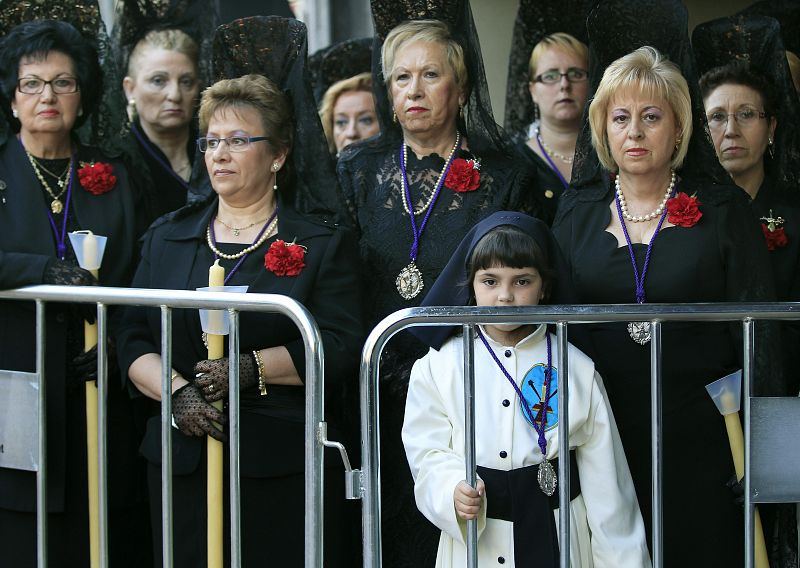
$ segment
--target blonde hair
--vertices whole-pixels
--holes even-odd
[[[617,167],[610,150],[606,128],[607,124],[608,107],[616,94],[630,88],[637,89],[646,95],[661,98],[669,104],[680,129],[679,142],[671,161],[671,168],[676,169],[681,166],[686,156],[692,131],[692,114],[691,101],[687,82],[676,65],[668,60],[653,47],[644,46],[618,59],[606,68],[589,108],[589,120],[592,142],[601,164],[609,171],[616,171]]]
[[[405,45],[419,41],[440,44],[446,49],[447,60],[454,74],[456,83],[466,97],[468,90],[469,80],[463,48],[451,35],[447,25],[437,20],[416,20],[404,22],[392,29],[387,36],[382,47],[381,54],[382,72],[385,84],[391,95],[392,74],[396,55]]]
[[[333,133],[334,107],[339,97],[343,94],[349,92],[367,92],[371,94],[372,90],[372,78],[370,72],[366,72],[339,81],[330,86],[325,93],[320,106],[319,114],[330,151],[335,154],[336,148]]]
[[[537,43],[531,54],[528,67],[529,73],[529,80],[533,82],[540,59],[545,52],[552,49],[557,49],[565,52],[583,60],[588,67],[588,47],[582,42],[571,35],[563,32],[558,32],[547,36]]]
[[[138,63],[146,48],[150,48],[163,49],[180,53],[188,57],[197,69],[199,49],[197,44],[189,35],[182,31],[177,29],[167,29],[163,30],[151,30],[139,41],[131,52],[128,60],[127,75],[134,78]]]
[[[786,54],[789,66],[791,76],[795,89],[800,93],[800,58],[796,54],[792,52],[787,50]]]
[[[252,74],[237,78],[221,80],[206,89],[202,94],[199,111],[200,133],[207,134],[209,121],[218,111],[230,109],[234,111],[244,108],[254,108],[260,115],[268,144],[272,153],[291,150],[293,139],[293,128],[292,115],[288,100],[281,90],[270,80],[260,75]]]

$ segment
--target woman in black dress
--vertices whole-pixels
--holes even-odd
[[[580,303],[760,301],[773,298],[766,250],[743,192],[731,184],[727,185],[709,144],[702,137],[702,110],[693,112],[690,90],[697,90],[687,50],[685,10],[678,2],[644,4],[636,9],[659,21],[663,35],[647,32],[680,68],[651,47],[643,47],[614,61],[620,51],[643,40],[630,30],[613,42],[606,35],[621,31],[607,25],[610,15],[626,9],[615,1],[597,8],[588,19],[590,43],[598,73],[608,63],[593,97],[589,115],[593,152],[579,152],[582,161],[577,190],[565,193],[554,230],[570,264]],[[725,484],[734,473],[724,422],[703,386],[741,367],[739,327],[718,323],[684,323],[663,325],[663,485],[664,558],[666,565],[739,566],[743,563],[743,513]],[[648,531],[651,527],[650,374],[648,324],[633,322],[590,325],[589,335],[596,364],[604,377]],[[769,357],[770,342],[763,336],[758,340],[756,392],[781,394],[767,383],[781,379],[778,372],[762,372],[778,360]],[[604,169],[591,171],[595,154]],[[692,546],[683,546],[693,534]]]
[[[380,136],[350,146],[341,154],[338,172],[351,220],[357,229],[361,252],[361,274],[367,285],[363,302],[369,328],[397,309],[418,306],[464,235],[477,222],[497,210],[520,210],[538,215],[540,208],[529,177],[512,162],[513,148],[494,123],[469,5],[467,1],[431,2],[428,9],[419,10],[417,2],[373,2],[373,13],[378,37],[373,62],[382,61],[381,68],[372,71],[381,130]],[[381,373],[381,453],[384,566],[433,566],[438,532],[417,510],[413,498],[413,483],[400,436],[408,378],[412,363],[427,351],[423,344],[406,333],[392,340],[384,352]],[[409,539],[419,544],[408,547]]]
[[[559,198],[568,188],[572,173],[576,142],[582,123],[582,118],[588,95],[588,49],[585,44],[586,38],[585,20],[590,4],[587,0],[566,0],[562,2],[541,2],[534,0],[521,0],[515,23],[511,52],[509,58],[509,73],[506,91],[505,128],[514,141],[520,158],[536,175],[536,187],[546,208],[543,219],[551,225],[555,215]]]
[[[16,26],[4,37],[0,55],[0,80],[4,110],[11,132],[0,147],[0,288],[7,289],[36,284],[95,285],[99,282],[88,272],[80,268],[66,233],[84,229],[109,238],[98,281],[111,287],[129,284],[135,243],[132,194],[125,166],[99,149],[83,144],[76,133],[82,124],[102,142],[93,126],[103,107],[101,100],[103,78],[96,49],[101,21],[95,6],[77,6],[72,14],[81,31],[66,22],[42,19]],[[48,304],[46,313],[47,457],[49,566],[68,567],[89,565],[85,382],[96,378],[96,349],[84,354],[84,317],[93,319],[94,306]],[[109,559],[116,566],[139,566],[143,561],[135,551],[142,537],[135,524],[135,510],[141,496],[137,475],[144,472],[136,451],[138,445],[130,399],[111,365],[108,390]],[[36,472],[0,467],[0,564],[18,567],[36,567]],[[0,368],[35,372],[35,316],[32,302],[6,302],[0,304]],[[47,5],[36,6],[45,13],[28,14],[29,18],[48,16]],[[3,400],[0,406],[12,409],[13,401]]]
[[[716,20],[698,26],[693,32],[693,46],[700,71],[705,71],[700,82],[709,128],[720,162],[738,186],[745,189],[766,242],[778,301],[797,301],[800,297],[800,154],[795,130],[800,113],[800,108],[784,57],[784,48],[777,21],[763,16],[735,16]],[[796,505],[775,504],[759,507],[769,549],[773,551],[772,567],[797,567]],[[800,390],[800,354],[796,348],[800,339],[800,322],[785,321],[780,324],[783,365],[788,385],[787,395],[797,395]]]
[[[146,234],[134,287],[192,289],[208,285],[208,269],[217,259],[225,269],[228,285],[249,285],[248,292],[284,294],[306,305],[320,327],[325,351],[325,375],[330,415],[341,413],[340,394],[345,382],[354,377],[361,336],[357,249],[349,231],[338,227],[328,216],[310,215],[298,208],[296,198],[312,184],[334,184],[331,162],[318,161],[310,168],[303,167],[315,151],[328,156],[319,123],[293,123],[292,104],[302,103],[308,84],[303,73],[305,28],[299,21],[274,17],[243,19],[218,28],[214,62],[225,61],[216,73],[262,70],[274,74],[288,94],[265,76],[252,74],[218,81],[204,92],[200,110],[201,137],[198,141],[216,194],[211,200],[184,208],[157,221]],[[297,328],[283,316],[243,312],[240,319],[241,371],[240,455],[242,496],[242,553],[245,565],[303,566],[305,348]],[[228,358],[208,361],[197,310],[181,310],[174,314],[172,408],[179,431],[173,434],[175,566],[205,566],[205,435],[225,439],[211,421],[221,422],[222,414],[210,404],[228,394]],[[122,367],[138,389],[153,400],[160,400],[160,319],[157,311],[141,308],[128,311],[120,349]],[[343,500],[343,477],[339,456],[326,455],[326,566],[347,566],[341,552],[345,525],[338,519]],[[155,544],[160,545],[160,421],[151,417],[142,450],[148,461]]]
[[[165,12],[161,2],[126,0],[118,3],[114,39],[119,69],[125,74],[122,84],[128,102],[131,136],[131,159],[135,173],[135,185],[140,195],[137,211],[142,232],[155,219],[211,192],[206,171],[199,159],[195,169],[197,126],[196,110],[200,91],[208,84],[211,39],[217,23],[215,3],[208,0],[174,3]]]

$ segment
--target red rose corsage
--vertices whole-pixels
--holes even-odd
[[[94,195],[101,195],[110,191],[115,187],[117,180],[112,165],[108,163],[96,162],[80,162],[81,167],[77,171],[80,183],[83,188]]]
[[[278,276],[297,276],[305,266],[304,259],[306,252],[306,247],[296,244],[295,242],[287,243],[283,240],[276,240],[269,248],[265,256],[265,268]]]
[[[704,214],[698,208],[702,204],[696,196],[689,196],[683,192],[679,192],[673,197],[666,201],[666,206],[668,213],[668,220],[672,225],[688,228],[696,225]]]
[[[773,212],[770,210],[769,216],[760,218],[762,222],[761,226],[763,234],[767,243],[768,250],[770,251],[787,246],[788,240],[783,227],[785,221],[781,216],[773,217]]]
[[[457,192],[470,192],[476,190],[480,185],[480,161],[476,159],[457,158],[452,161],[446,177],[444,183],[447,188]]]

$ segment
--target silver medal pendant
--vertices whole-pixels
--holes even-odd
[[[543,493],[549,497],[555,493],[557,485],[557,475],[551,463],[546,458],[539,464],[538,473],[538,483]]]
[[[399,274],[396,280],[396,286],[400,296],[407,300],[413,299],[421,292],[424,287],[423,277],[421,272],[413,261],[404,268]]]
[[[628,322],[627,329],[632,340],[641,345],[646,345],[651,339],[651,326],[650,322]]]

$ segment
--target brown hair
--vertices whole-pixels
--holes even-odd
[[[293,134],[294,126],[289,102],[284,94],[272,81],[261,75],[250,74],[238,78],[221,80],[206,89],[202,94],[199,112],[200,133],[206,134],[210,120],[219,110],[253,108],[259,113],[271,152],[290,151],[293,143]]]

